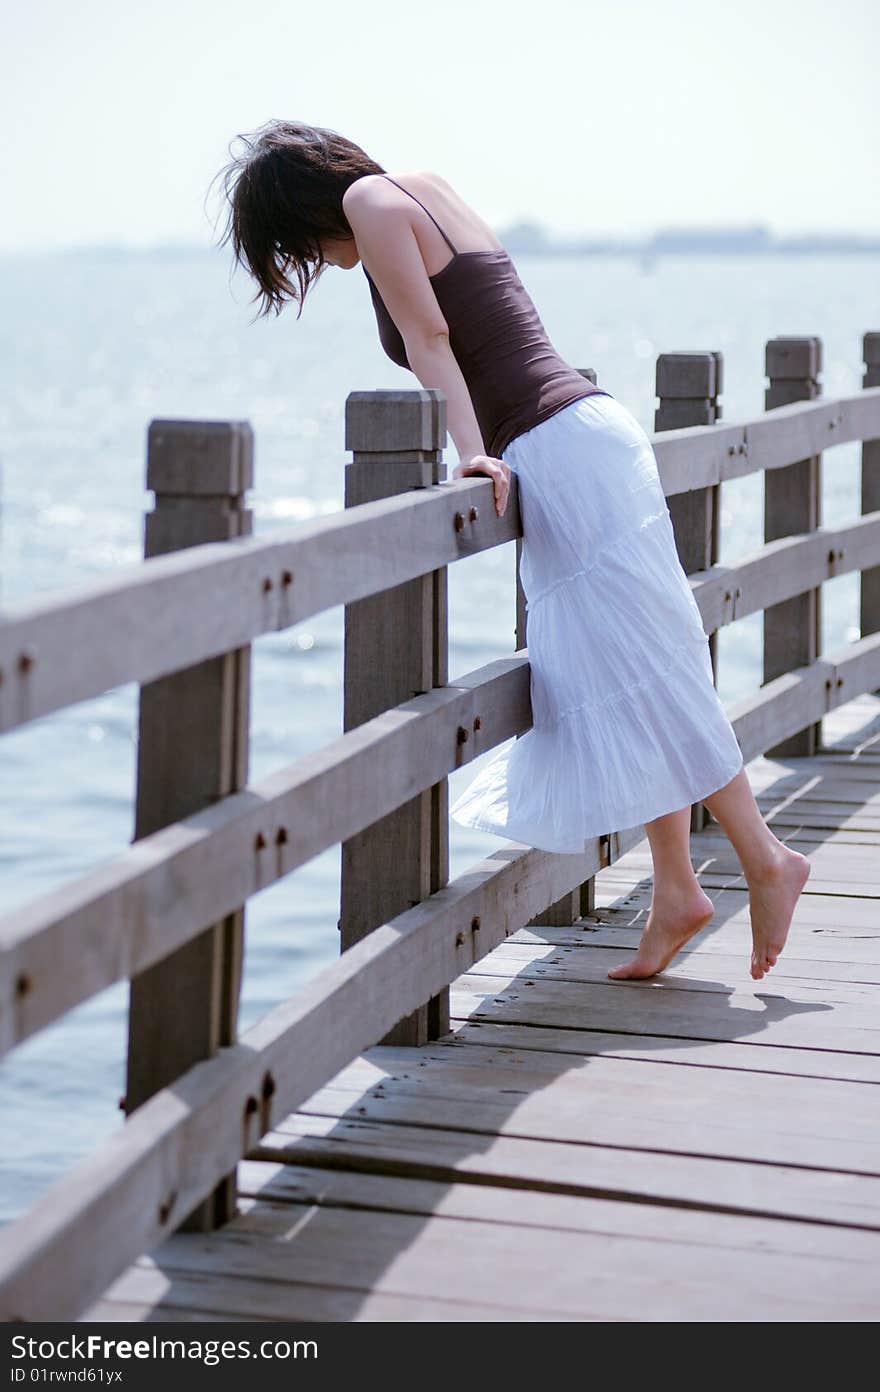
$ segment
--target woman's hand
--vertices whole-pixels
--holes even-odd
[[[507,503],[509,491],[510,468],[502,461],[482,454],[478,454],[465,461],[461,461],[453,470],[452,478],[457,479],[471,475],[485,475],[494,480],[494,496],[496,511],[499,516],[503,516]]]

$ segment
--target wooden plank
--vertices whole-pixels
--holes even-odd
[[[796,834],[798,841],[813,844],[820,844],[827,840],[843,844],[864,845],[877,844],[880,831],[880,815],[875,816],[854,814],[841,816],[817,810],[798,816],[794,810],[789,814],[783,813],[766,818],[769,824],[780,833],[780,840],[789,841],[791,831]]]
[[[877,437],[880,388],[874,387],[851,396],[794,402],[757,417],[741,421],[718,422],[711,427],[682,427],[650,436],[667,496],[696,488],[701,488],[756,472],[783,467],[835,445]]]
[[[846,886],[840,893],[844,894],[877,896],[880,892],[880,847],[869,845],[828,846],[803,843],[800,848],[808,857],[811,867],[810,877],[802,894],[823,893],[822,886],[829,882],[842,883]],[[701,841],[695,853],[696,869],[700,880],[724,877],[742,878],[743,872],[740,860],[725,838],[715,838],[707,834]],[[651,857],[634,850],[629,853],[631,868],[649,873],[652,865]],[[797,837],[788,839],[788,845],[798,846]]]
[[[83,1320],[94,1320],[102,1322],[191,1323],[196,1319],[200,1323],[225,1322],[234,1317],[224,1312],[206,1311],[197,1305],[192,1309],[163,1303],[159,1309],[149,1300],[101,1301],[91,1312],[83,1316]],[[247,1316],[248,1321],[253,1323],[270,1322],[272,1317],[265,1317],[261,1314],[254,1313]],[[204,1296],[204,1285],[197,1282],[199,1288]]]
[[[827,1078],[874,1085],[880,1081],[880,1061],[876,1055],[838,1052],[816,1048],[803,1049],[762,1045],[759,1049],[746,1042],[691,1039],[645,1033],[607,1032],[588,1026],[567,1028],[478,1021],[463,1016],[452,1021],[452,1034],[443,1043],[451,1047],[465,1043],[469,1048],[498,1048],[525,1058],[533,1052],[641,1059],[676,1066],[683,1063],[710,1069],[736,1069],[742,1072],[769,1072],[786,1075]]]
[[[618,1031],[629,1034],[647,1033],[693,1039],[750,1040],[754,1048],[765,1044],[871,1053],[880,1052],[880,1029],[874,1009],[817,1000],[815,993],[792,986],[783,997],[776,994],[770,982],[752,983],[758,990],[733,989],[723,1005],[712,991],[686,992],[670,984],[661,991],[629,991],[625,1007],[619,995],[625,984],[584,985],[574,994],[558,983],[543,981],[530,988],[516,989],[513,977],[505,984],[502,978],[488,991],[482,978],[464,973],[452,991],[452,1016],[497,1022]]]
[[[655,413],[655,432],[677,427],[714,424],[720,416],[719,396],[722,386],[723,357],[719,351],[703,353],[662,353],[656,360],[655,387],[658,403]],[[720,516],[721,506],[720,483],[672,495],[668,502],[679,560],[685,573],[706,572],[719,560]],[[708,823],[709,811],[701,801],[691,807],[691,831],[699,831]],[[710,626],[708,632],[710,657],[714,680],[717,687],[717,628]]]
[[[795,1079],[792,1107],[797,1116],[796,1099],[806,1100],[807,1112],[818,1095],[839,1096],[847,1112],[868,1126],[872,1137],[880,1131],[880,1122],[872,1113],[878,1055],[846,1055],[829,1051],[769,1047],[756,1050],[745,1044],[671,1040],[656,1036],[604,1034],[594,1031],[559,1031],[565,1038],[565,1049],[555,1048],[553,1030],[540,1030],[540,1044],[524,1026],[476,1027],[460,1021],[454,1034],[413,1051],[405,1047],[376,1045],[355,1059],[309,1099],[309,1103],[329,1097],[328,1087],[361,1094],[386,1092],[389,1080],[447,1094],[446,1082],[451,1077],[473,1078],[479,1087],[491,1087],[490,1072],[514,1072],[530,1081],[518,1084],[508,1095],[517,1096],[522,1088],[540,1091],[556,1079],[575,1092],[589,1093],[595,1083],[608,1085],[608,1093],[632,1078],[685,1097],[689,1106],[697,1093],[707,1094],[714,1086],[711,1070],[720,1069],[727,1075],[720,1096],[750,1103],[756,1095],[761,1105],[769,1105],[784,1090],[786,1077]],[[563,1055],[578,1054],[579,1063]]]
[[[802,845],[807,847],[812,869],[819,873],[840,866],[852,871],[856,878],[854,884],[863,881],[880,883],[880,838],[866,839],[861,845],[827,837],[819,839],[803,840],[795,834],[787,838],[786,844],[794,846]],[[714,825],[695,841],[694,856],[701,864],[731,866],[741,864],[725,835]],[[635,864],[640,856],[639,848],[632,848],[628,854]]]
[[[512,943],[509,939],[508,944],[497,949],[472,969],[479,974],[492,974],[496,968],[509,972],[518,970],[525,979],[544,977],[574,982],[587,981],[604,985],[609,969],[634,950],[627,942],[584,943],[577,947],[557,949]],[[651,984],[678,983],[685,986],[726,991],[734,984],[741,985],[747,976],[751,946],[750,939],[740,939],[738,951],[699,952],[700,933],[664,972],[645,982],[630,982],[635,987],[651,990]],[[851,989],[844,998],[874,998],[873,988],[880,985],[880,961],[859,963],[830,959],[830,949],[826,946],[826,958],[794,959],[787,947],[773,972],[773,986],[783,991],[790,984],[798,984],[806,989],[812,985],[824,990],[832,982]],[[631,940],[639,940],[639,928],[632,928],[629,935]],[[711,925],[703,933],[711,934]]]
[[[147,1322],[221,1320],[300,1322],[508,1322],[522,1319],[521,1313],[507,1304],[493,1304],[474,1295],[466,1299],[440,1294],[425,1296],[404,1291],[378,1292],[348,1287],[343,1280],[337,1286],[310,1281],[301,1283],[289,1276],[282,1281],[265,1281],[257,1277],[226,1276],[222,1273],[197,1271],[192,1274],[177,1269],[168,1275],[156,1261],[130,1268],[114,1288],[125,1296],[99,1299],[81,1315],[80,1322],[132,1320]],[[531,1309],[529,1321],[591,1320],[600,1316],[559,1315],[556,1311]],[[629,1318],[622,1313],[614,1318],[624,1322]],[[204,1312],[209,1302],[211,1314]]]
[[[812,1225],[813,1250],[785,1251],[784,1238],[792,1225],[771,1229],[770,1220],[752,1219],[752,1244],[726,1247],[710,1241],[722,1222],[720,1215],[702,1215],[704,1243],[693,1241],[693,1223],[682,1241],[642,1234],[646,1216],[627,1203],[614,1208],[598,1201],[592,1207],[597,1229],[565,1229],[547,1222],[537,1229],[513,1220],[491,1222],[379,1210],[372,1212],[253,1202],[225,1231],[212,1236],[180,1235],[163,1246],[162,1271],[253,1277],[285,1284],[294,1270],[297,1280],[345,1283],[349,1290],[415,1294],[445,1300],[452,1289],[458,1299],[476,1298],[517,1309],[526,1317],[534,1308],[614,1318],[621,1309],[649,1312],[651,1319],[675,1319],[686,1308],[691,1319],[771,1318],[874,1319],[880,1274],[869,1254],[863,1261],[828,1257],[822,1249],[828,1238]],[[509,1212],[522,1196],[503,1194]],[[445,1194],[436,1186],[434,1213]],[[583,1217],[584,1203],[577,1202],[575,1211]],[[747,1220],[731,1219],[741,1231]],[[671,1216],[664,1210],[664,1229]]]
[[[830,694],[832,704],[839,704],[859,694],[875,690],[880,682],[878,671],[878,656],[880,652],[880,633],[873,633],[829,653],[829,660],[833,663],[835,670],[833,690]]]
[[[746,422],[746,443],[748,459],[752,469],[767,470],[779,469],[838,445],[868,438],[876,428],[877,399],[880,395],[876,388],[844,398],[797,400],[776,406],[773,410]]]
[[[242,1192],[257,1198],[295,1198],[302,1202],[343,1201],[352,1206],[369,1207],[373,1176],[386,1175],[458,1186],[462,1194],[469,1184],[479,1205],[485,1185],[503,1186],[519,1194],[519,1221],[530,1221],[533,1195],[555,1193],[582,1199],[628,1200],[675,1209],[674,1225],[681,1211],[694,1210],[836,1224],[838,1228],[880,1230],[880,1182],[875,1178],[834,1172],[660,1153],[514,1136],[490,1136],[476,1146],[472,1138],[444,1128],[356,1121],[343,1117],[296,1114],[267,1136],[256,1150],[257,1159],[242,1161]],[[652,1208],[647,1217],[656,1231],[663,1232],[663,1216]],[[258,1169],[276,1161],[284,1168],[267,1176]],[[736,1226],[728,1224],[728,1240],[736,1236]],[[588,1217],[593,1204],[582,1205]]]
[[[763,679],[764,685],[784,673],[814,662],[821,650],[821,588],[814,587],[765,609],[763,629]],[[822,456],[820,450],[810,449],[809,455],[783,467],[766,471],[764,478],[764,541],[771,542],[782,536],[813,531],[820,525],[822,493]],[[801,399],[816,399],[820,394],[819,376],[822,364],[822,343],[818,337],[799,338],[784,336],[768,340],[765,350],[765,370],[768,380],[764,403],[768,411]],[[791,732],[768,752],[778,757],[814,754],[821,744],[821,721],[813,721],[800,730]]]
[[[833,696],[835,673],[832,659],[823,657],[810,664],[782,675],[762,686],[757,692],[733,702],[726,710],[747,763],[787,735],[807,715],[819,719],[830,706]]]
[[[791,928],[785,952],[774,970],[774,981],[789,977],[803,977],[820,981],[828,980],[880,982],[880,939],[874,934],[866,938],[857,932],[816,930],[802,923]],[[743,894],[744,903],[737,919],[729,919],[700,933],[685,946],[662,975],[691,977],[694,973],[723,974],[731,970],[740,981],[744,955],[750,953],[751,939],[747,900]],[[648,894],[642,909],[632,906],[625,915],[609,915],[583,926],[583,936],[578,948],[551,948],[553,952],[604,950],[635,950],[644,929],[648,906]],[[510,954],[517,953],[518,945],[511,939]]]
[[[860,464],[861,486],[861,510],[865,515],[880,507],[880,430],[873,439],[863,439]],[[880,631],[880,564],[875,561],[872,565],[864,567],[860,579],[860,625],[862,636]],[[863,335],[863,356],[865,367],[863,386],[868,388],[880,386],[880,333],[868,332]]]
[[[139,840],[240,790],[248,780],[251,647],[246,646],[146,685],[140,689],[134,840]],[[126,1087],[122,1105],[128,1115],[196,1063],[236,1039],[244,944],[244,908],[242,903],[192,937],[183,947],[130,978]],[[152,421],[149,429],[146,484],[155,491],[155,509],[145,518],[145,559],[205,543],[250,536],[254,517],[244,505],[245,490],[253,485],[253,441],[251,429],[210,422]],[[207,1231],[228,1220],[235,1208],[235,1173],[233,1169],[179,1226]],[[62,968],[56,957],[53,976]]]
[[[880,702],[875,694],[867,693],[855,698],[837,710],[823,722],[824,734],[823,753],[880,749]]]
[[[821,896],[802,894],[796,906],[790,940],[798,943],[798,952],[804,953],[811,934],[827,935],[835,951],[845,938],[847,951],[857,953],[858,961],[864,958],[859,944],[866,946],[866,960],[873,961],[876,955],[877,913],[875,901],[868,897],[843,897],[829,901]],[[620,923],[625,912],[633,920],[638,912],[647,912],[650,896],[650,877],[629,869],[618,878],[612,877],[614,866],[603,874],[594,914],[582,922],[587,929],[595,922]],[[748,933],[748,898],[745,886],[713,890],[711,896],[716,906],[716,925],[711,936],[717,940],[719,918],[725,923],[742,923]]]
[[[344,730],[351,730],[413,696],[446,686],[448,679],[447,571],[443,566],[405,584],[344,606]],[[342,951],[403,910],[438,891],[449,879],[448,779],[444,776],[350,837],[342,839],[339,932]],[[404,394],[396,391],[354,392],[346,400],[346,445],[354,454],[345,468],[345,506],[350,508],[415,487],[434,487],[445,479],[446,403],[442,392],[421,390]],[[447,986],[393,1025],[386,1042],[418,1044],[447,1032],[450,1019]],[[378,778],[364,785],[362,792],[372,794]]]
[[[660,1204],[621,1205],[587,1193],[567,1193],[460,1182],[466,1175],[451,1168],[446,1193],[438,1181],[411,1173],[406,1176],[384,1173],[262,1160],[242,1162],[242,1195],[271,1203],[313,1204],[329,1208],[379,1208],[444,1217],[529,1226],[551,1225],[577,1232],[594,1231],[604,1217],[610,1230],[669,1239],[705,1242],[707,1234],[706,1215],[696,1205],[664,1211]],[[877,1231],[829,1225],[814,1233],[802,1221],[776,1225],[776,1248],[877,1263],[880,1257],[880,1237]],[[721,1247],[753,1247],[757,1233],[767,1232],[766,1214],[758,1224],[721,1214],[710,1241]],[[425,1145],[425,1161],[431,1162]]]
[[[301,1113],[355,1118],[369,1122],[445,1127],[475,1137],[497,1134],[699,1156],[842,1171],[880,1177],[880,1126],[865,1084],[832,1079],[729,1070],[707,1070],[682,1063],[671,1069],[667,1064],[592,1055],[586,1064],[574,1068],[570,1057],[545,1053],[543,1070],[532,1059],[526,1068],[511,1054],[488,1057],[483,1068],[432,1059],[429,1067],[385,1076],[374,1083],[352,1071],[321,1089],[299,1107]]]
[[[567,1073],[588,1091],[597,1072],[586,1066],[597,1058],[627,1061],[633,1076],[640,1076],[631,1066],[640,1062],[650,1065],[642,1075],[665,1087],[668,1074],[657,1070],[686,1066],[685,1084],[704,1091],[712,1088],[711,1070],[719,1069],[737,1076],[736,1086],[749,1099],[748,1076],[774,1074],[773,1089],[778,1092],[785,1077],[821,1080],[825,1089],[835,1082],[847,1083],[849,1104],[869,1117],[874,1096],[869,1089],[878,1082],[878,1056],[847,1054],[830,1051],[766,1047],[757,1051],[746,1044],[678,1040],[654,1036],[536,1028],[513,1025],[474,1025],[462,1019],[448,1038],[423,1047],[417,1055],[397,1047],[375,1046],[343,1069],[331,1084],[366,1093],[373,1087],[384,1089],[385,1077],[418,1077],[430,1089],[436,1066],[476,1071],[478,1078],[491,1068],[514,1069],[519,1073],[558,1077]],[[618,1081],[623,1074],[613,1069],[600,1074]],[[287,1118],[276,1129],[286,1128]]]
[[[827,772],[825,776],[836,776],[842,770],[855,770],[861,766],[861,756],[856,753],[852,740],[858,741],[861,731],[870,731],[874,724],[873,720],[862,718],[858,710],[860,698],[854,698],[840,706],[834,707],[823,720],[826,742],[817,754],[809,758],[792,758],[780,761],[761,755],[748,762],[748,772],[751,785],[756,789],[770,788],[787,783],[809,785],[826,760]],[[842,744],[829,743],[829,727],[841,715],[848,717],[836,725]],[[866,762],[863,768],[867,769],[871,766]]]
[[[880,886],[870,882],[854,882],[850,877],[850,867],[841,865],[836,869],[832,866],[818,872],[805,886],[801,897],[812,895],[832,895],[842,898],[846,896],[868,898],[875,901],[880,895]],[[732,865],[729,869],[709,867],[700,869],[699,876],[700,882],[706,891],[716,888],[745,887],[744,875]],[[645,874],[651,873],[647,868]]]
[[[779,603],[833,578],[871,566],[880,549],[880,511],[872,511],[852,523],[784,536],[766,543],[759,549],[727,565],[717,563],[691,575],[692,588],[707,632]]]
[[[880,945],[876,933],[866,936],[855,930],[807,926],[802,924],[791,929],[784,953],[773,973],[773,983],[799,978],[821,983],[831,980],[874,983],[880,975]],[[694,974],[726,979],[729,971],[739,987],[748,984],[743,975],[752,948],[747,899],[738,919],[705,930],[687,944],[662,975],[666,978],[691,978]],[[634,951],[644,930],[648,908],[647,904],[642,908],[629,909],[626,916],[607,915],[585,926],[581,950],[613,951]]]
[[[279,632],[339,604],[353,602],[463,558],[515,539],[518,520],[515,477],[511,483],[511,501],[502,518],[495,513],[491,480],[471,476],[434,489],[414,492],[272,531],[271,536],[242,538],[232,546],[208,543],[183,553],[114,569],[110,575],[11,604],[0,611],[0,732],[131,681],[144,683],[245,645],[264,633]],[[455,528],[455,514],[476,508],[478,516],[463,532]]]

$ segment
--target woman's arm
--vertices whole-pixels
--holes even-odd
[[[359,254],[403,340],[410,366],[423,387],[441,389],[447,400],[447,427],[457,449],[460,461],[452,477],[482,473],[493,479],[496,510],[503,514],[509,487],[509,471],[504,463],[487,456],[467,385],[451,348],[448,327],[431,285],[413,227],[406,212],[390,202],[384,201],[385,189],[374,190],[361,187],[371,181],[367,178],[352,183],[343,198],[343,207],[356,239]]]

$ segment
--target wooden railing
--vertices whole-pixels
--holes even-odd
[[[518,597],[515,652],[448,682],[446,568],[458,559],[522,537],[514,476],[507,514],[496,517],[489,480],[444,481],[445,401],[437,391],[353,392],[346,410],[346,511],[255,539],[244,498],[253,481],[251,431],[245,423],[152,422],[146,476],[157,503],[147,520],[145,561],[64,593],[18,604],[0,616],[0,729],[8,730],[129,681],[141,684],[136,831],[127,851],[8,915],[0,926],[0,1049],[6,1051],[117,980],[132,979],[125,1123],[0,1235],[0,1314],[5,1320],[74,1318],[135,1258],[176,1228],[211,1230],[235,1212],[235,1166],[272,1126],[378,1039],[420,1043],[448,1030],[448,984],[512,932],[529,922],[569,922],[592,907],[593,876],[641,838],[641,828],[597,837],[582,855],[558,855],[510,844],[449,883],[447,781],[449,773],[531,725],[524,605]],[[742,422],[719,420],[721,354],[669,354],[658,359],[655,449],[680,549],[708,634],[761,609],[767,625],[764,684],[729,710],[746,761],[765,751],[812,752],[823,713],[880,684],[880,333],[865,336],[866,390],[848,398],[818,399],[819,341],[776,338],[767,346],[768,413]],[[336,740],[257,783],[247,781],[250,643],[340,603],[345,605],[345,730]],[[246,900],[338,842],[343,845],[339,959],[242,1035],[236,1033]],[[766,543],[731,567],[718,561],[719,491],[725,479],[765,473]],[[862,440],[862,516],[838,528],[820,527],[820,459],[829,445]],[[823,581],[856,570],[861,574],[861,639],[819,657],[817,609]]]

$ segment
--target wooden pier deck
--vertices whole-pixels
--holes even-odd
[[[751,760],[748,772],[765,815],[780,835],[810,857],[813,868],[779,966],[759,983],[748,976],[749,932],[746,888],[733,851],[715,823],[692,836],[692,861],[716,907],[714,920],[663,976],[647,983],[609,983],[606,970],[636,943],[651,895],[646,841],[596,875],[595,912],[564,928],[522,928],[451,984],[451,1033],[425,1047],[371,1047],[264,1137],[239,1166],[240,1213],[214,1233],[177,1232],[123,1273],[81,1317],[85,1320],[713,1320],[872,1320],[880,1309],[880,964],[880,699],[869,693],[827,714],[817,757]]]

